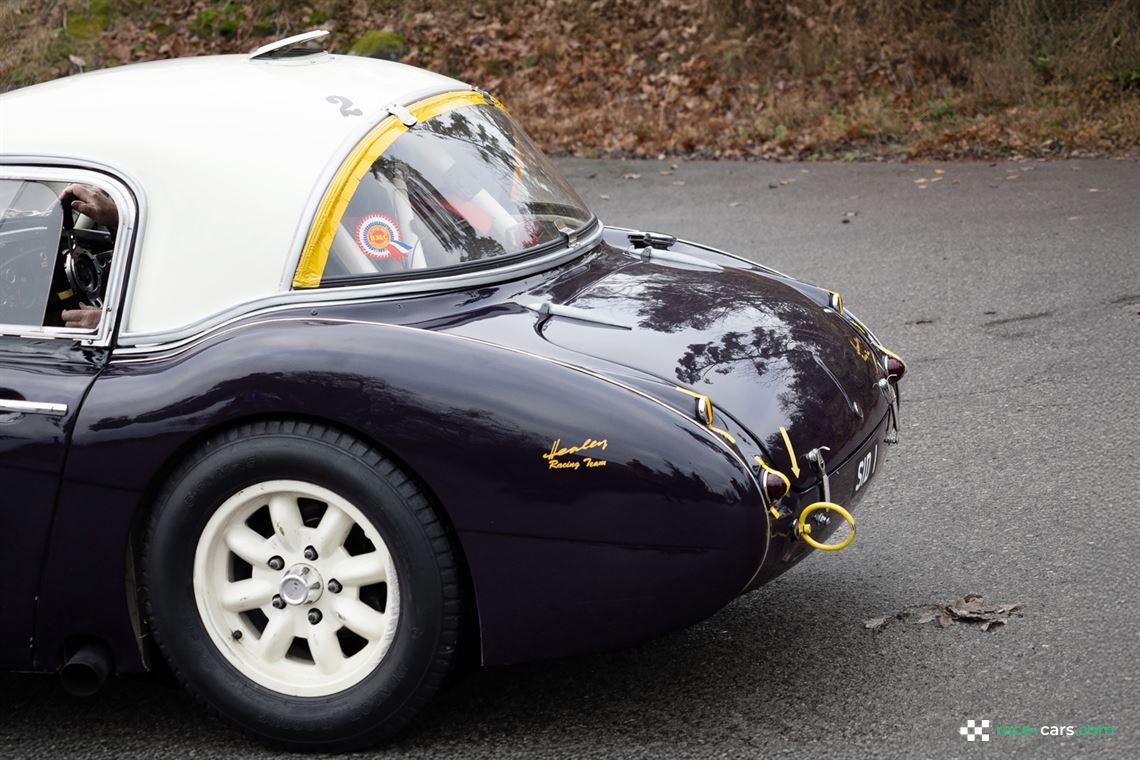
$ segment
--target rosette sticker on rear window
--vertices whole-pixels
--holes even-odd
[[[358,246],[365,255],[376,260],[399,260],[413,250],[413,246],[409,245],[403,241],[399,226],[389,217],[379,214],[372,214],[362,218],[357,225],[355,236]]]

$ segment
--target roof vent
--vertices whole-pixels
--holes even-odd
[[[330,34],[327,30],[316,30],[296,35],[264,45],[249,55],[250,60],[267,61],[298,58],[316,55],[324,55],[328,53],[318,41]]]

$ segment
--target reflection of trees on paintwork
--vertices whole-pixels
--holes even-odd
[[[740,271],[709,272],[630,261],[619,266],[598,266],[597,273],[566,284],[563,294],[575,306],[636,318],[639,329],[679,336],[676,352],[675,356],[655,355],[653,362],[667,362],[655,372],[682,385],[714,394],[719,377],[731,378],[734,387],[756,387],[756,397],[774,401],[789,428],[808,424],[822,440],[846,440],[859,421],[844,393],[828,375],[828,371],[844,381],[865,410],[878,402],[872,386],[878,378],[846,341],[842,330],[827,322],[819,306],[788,286]],[[768,444],[782,449],[776,432]],[[764,430],[755,432],[764,436],[774,431]],[[759,392],[766,387],[772,395]]]
[[[795,298],[795,291],[781,289],[774,292],[771,288],[758,288],[755,276],[748,273],[729,270],[720,273],[663,267],[638,265],[625,272],[615,272],[590,291],[589,299],[618,304],[624,313],[630,310],[619,305],[625,303],[632,305],[642,328],[671,333],[687,330],[707,331],[742,311],[755,311],[760,322],[804,322],[813,305],[788,298],[789,293]]]
[[[751,367],[759,377],[770,372],[771,362],[786,358],[786,353],[778,348],[779,344],[775,331],[755,327],[750,335],[735,331],[726,332],[719,340],[691,344],[678,363],[676,374],[679,381],[694,386],[702,382],[710,372],[725,375],[737,370],[737,365],[744,363]]]

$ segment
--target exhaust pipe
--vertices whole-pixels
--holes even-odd
[[[87,697],[96,694],[104,683],[111,670],[112,658],[107,646],[102,641],[90,640],[83,643],[66,662],[59,672],[65,690],[73,696]]]

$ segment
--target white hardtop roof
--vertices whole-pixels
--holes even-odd
[[[404,65],[365,58],[322,54],[299,58],[255,61],[244,55],[200,57],[131,65],[66,78],[0,95],[0,157],[68,157],[106,165],[135,181],[145,200],[145,228],[141,230],[132,276],[127,332],[148,333],[177,329],[244,302],[286,290],[317,203],[343,158],[394,103],[403,105],[442,91],[470,88],[458,81]]]

